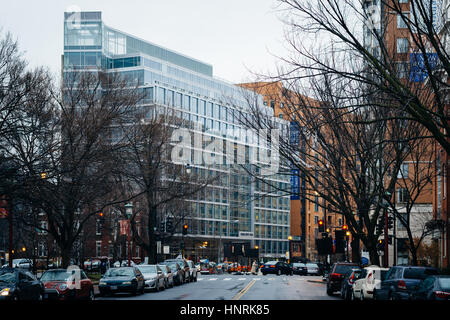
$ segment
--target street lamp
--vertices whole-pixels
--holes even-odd
[[[292,255],[291,251],[291,247],[292,245],[291,240],[292,242],[293,238],[290,234],[288,237],[289,243],[289,257],[288,261],[289,260],[288,262],[290,263],[292,258],[291,257],[291,253]]]
[[[131,264],[131,250],[130,245],[131,239],[131,219],[133,211],[133,205],[132,203],[128,203],[126,204],[125,205],[125,212],[128,219],[128,228],[127,232],[128,246],[128,265],[130,268]]]

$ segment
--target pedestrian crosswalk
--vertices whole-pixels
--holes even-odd
[[[207,277],[200,277],[196,280],[199,281],[235,281],[256,280],[254,281],[267,280],[272,281],[276,279],[275,277],[260,278],[246,277],[233,277],[219,278],[215,277],[211,278]]]

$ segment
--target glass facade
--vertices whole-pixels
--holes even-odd
[[[65,13],[64,40],[64,60],[63,72],[69,73],[79,69],[91,69],[95,68],[120,73],[132,84],[138,84],[145,94],[144,102],[150,105],[174,109],[186,121],[186,125],[191,132],[201,133],[206,141],[217,140],[224,145],[228,143],[244,151],[244,159],[248,160],[251,148],[260,148],[259,144],[248,137],[240,124],[238,109],[245,112],[248,103],[243,94],[242,88],[213,77],[213,71],[210,65],[134,37],[104,25],[100,12],[82,12],[80,21],[72,23],[70,14]],[[242,165],[230,164],[224,153],[213,149],[212,154],[218,159],[225,159],[226,165],[207,166],[203,163],[194,163],[193,168],[197,174],[204,177],[215,172],[222,172],[220,180],[209,186],[195,197],[189,200],[192,220],[190,233],[202,238],[221,238],[221,240],[240,240],[245,233],[245,239],[260,247],[260,257],[284,257],[288,248],[290,200],[289,196],[277,190],[288,190],[289,177],[277,173],[267,178],[270,185],[254,179]],[[288,123],[280,119],[276,119],[277,126],[282,130],[287,131]],[[262,97],[258,95],[259,105],[263,105]],[[268,114],[274,111],[267,107]]]

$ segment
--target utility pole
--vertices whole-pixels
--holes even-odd
[[[385,214],[385,218],[384,216],[385,221],[384,230],[384,242],[385,247],[384,254],[384,267],[387,268],[389,263],[388,248],[388,238],[389,240],[388,231],[388,210],[386,209],[384,210]]]
[[[9,228],[9,259],[8,263],[10,268],[12,268],[13,252],[14,252],[13,247],[13,215],[11,202],[9,197],[7,197],[7,204]]]

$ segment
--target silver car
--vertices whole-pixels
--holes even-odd
[[[319,266],[315,263],[308,263],[306,264],[307,270],[307,275],[319,275],[320,273]]]
[[[157,265],[160,267],[164,274],[165,278],[165,288],[173,288],[174,286],[174,276],[170,267],[166,265]]]
[[[145,288],[148,289],[155,289],[153,290],[158,291],[161,289],[165,289],[165,277],[163,272],[159,266],[157,265],[138,265],[137,267],[142,274],[143,274],[145,282]]]

